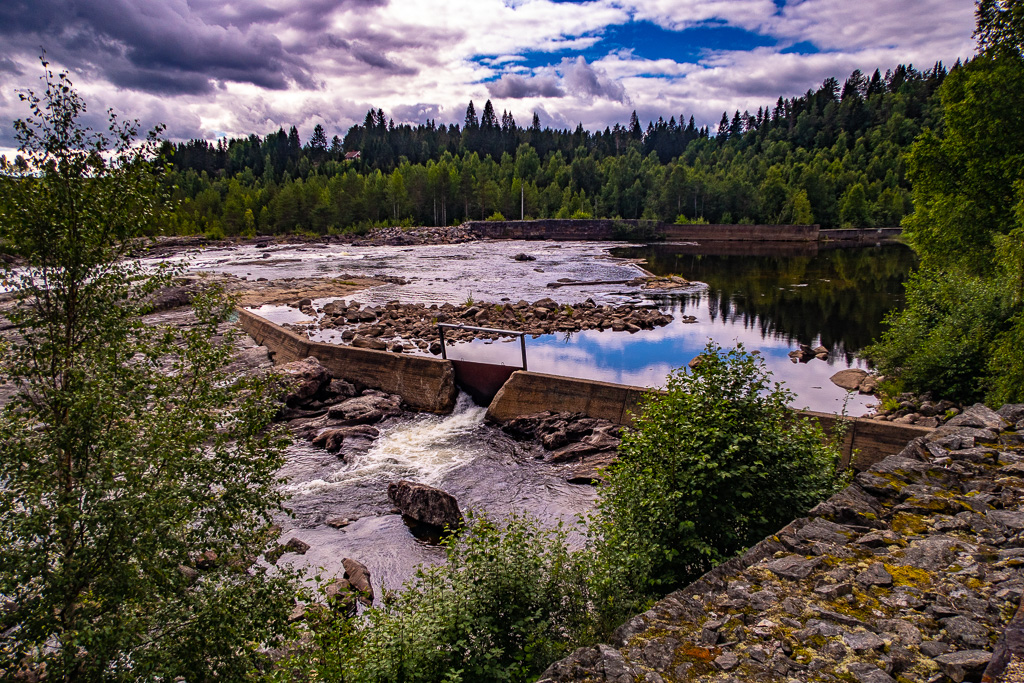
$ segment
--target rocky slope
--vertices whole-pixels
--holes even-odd
[[[541,678],[542,683],[705,681],[855,681],[862,683],[938,683],[980,680],[987,666],[992,681],[1008,658],[1007,648],[996,646],[1021,601],[1024,577],[1024,405],[1005,406],[997,413],[977,404],[963,412],[955,424],[943,426],[862,474],[846,489],[731,562],[727,562],[618,628],[610,645],[582,649],[551,667]]]

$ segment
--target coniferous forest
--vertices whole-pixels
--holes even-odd
[[[828,77],[818,89],[747,112],[724,113],[717,127],[696,126],[693,116],[667,114],[644,126],[634,112],[629,123],[594,131],[544,128],[535,113],[529,126],[521,127],[508,111],[499,116],[489,100],[479,114],[470,101],[463,124],[395,124],[382,109],[368,111],[363,123],[331,138],[319,124],[305,143],[295,127],[261,137],[165,144],[162,152],[171,165],[165,179],[177,207],[162,227],[166,233],[220,236],[300,233],[318,235],[360,232],[377,225],[449,225],[491,218],[641,218],[672,222],[816,224],[829,228],[895,226],[913,209],[903,159],[915,137],[927,128],[941,133],[942,117],[936,92],[948,72],[939,62],[924,72],[904,65],[868,76],[857,70],[843,82]]]

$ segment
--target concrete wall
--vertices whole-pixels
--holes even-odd
[[[894,228],[856,229],[841,229],[823,230],[819,231],[819,240],[863,242],[866,243],[895,240],[901,236],[902,232],[901,228],[896,227]]]
[[[360,388],[372,388],[401,396],[410,407],[420,411],[449,414],[454,408],[458,393],[453,366],[446,360],[313,342],[244,309],[238,309],[240,327],[259,344],[269,348],[277,365],[313,356],[336,377],[351,382]]]
[[[625,425],[632,424],[631,414],[636,413],[640,398],[649,390],[639,387],[564,377],[517,370],[497,394],[488,409],[488,417],[497,421],[506,421],[515,417],[548,411],[581,413]],[[852,466],[860,472],[886,457],[899,452],[909,440],[929,433],[929,429],[859,418],[847,418],[848,428],[843,447],[845,464],[849,464],[853,452]],[[841,418],[832,414],[800,410],[799,415],[818,420],[827,432],[832,432]]]
[[[482,238],[503,239],[598,240],[624,239],[616,228],[625,224],[673,240],[712,240],[723,241],[744,240],[813,242],[818,240],[819,226],[769,225],[680,225],[631,220],[577,219],[545,219],[529,221],[472,221],[464,224],[472,233]]]

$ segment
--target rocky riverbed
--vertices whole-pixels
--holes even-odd
[[[554,333],[572,333],[584,330],[608,330],[634,333],[666,325],[673,321],[673,316],[659,311],[655,305],[598,305],[592,299],[572,304],[560,304],[548,297],[531,303],[524,300],[513,303],[467,302],[463,304],[406,304],[396,301],[380,306],[364,305],[357,301],[333,300],[316,309],[310,298],[294,303],[300,310],[314,320],[308,323],[284,325],[295,331],[308,334],[321,334],[326,330],[341,330],[341,340],[358,347],[399,352],[425,349],[434,354],[441,353],[438,323],[517,331],[536,336]],[[450,343],[475,339],[498,339],[501,335],[497,333],[446,328],[445,339]],[[694,316],[684,316],[685,321],[696,322]]]
[[[544,683],[615,681],[856,681],[860,683],[942,683],[979,680],[991,663],[986,680],[994,680],[1012,653],[1000,636],[1018,609],[1024,584],[1024,405],[1008,405],[995,412],[979,404],[966,409],[961,416],[859,475],[849,487],[739,557],[720,566],[617,629],[610,645],[582,649],[550,668],[541,679]]]

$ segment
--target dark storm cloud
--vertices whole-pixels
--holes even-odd
[[[565,93],[555,77],[544,77],[526,78],[513,74],[505,74],[499,80],[487,83],[487,89],[492,97],[499,98],[519,99],[529,97],[563,97]]]
[[[16,76],[23,74],[22,70],[17,63],[10,59],[4,57],[0,57],[0,72],[12,74]]]
[[[101,74],[116,85],[164,93],[201,93],[210,91],[217,81],[247,82],[270,89],[283,89],[294,83],[307,86],[312,85],[311,70],[301,57],[289,53],[268,27],[254,22],[239,21],[243,25],[211,23],[182,0],[142,3],[125,0],[6,0],[0,7],[0,33],[9,44],[24,51],[36,52],[42,44],[60,63],[77,70],[85,69]],[[295,18],[304,22],[309,14],[301,12]],[[245,10],[257,14],[263,8]],[[321,8],[325,0],[312,3]]]

